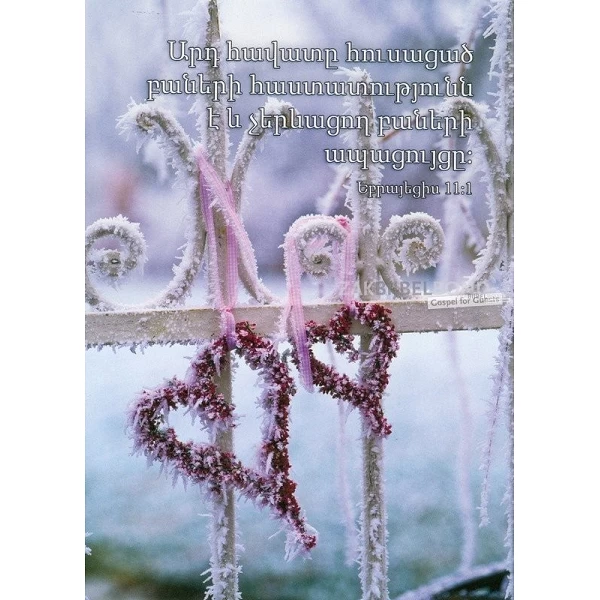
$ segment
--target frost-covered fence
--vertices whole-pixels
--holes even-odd
[[[219,315],[211,307],[192,307],[188,308],[156,309],[87,313],[85,327],[86,343],[89,348],[111,347],[177,343],[191,344],[219,333]],[[427,299],[417,298],[402,300],[386,300],[377,302],[391,311],[391,318],[398,333],[417,333],[488,329],[499,329],[502,324],[502,304],[464,307],[449,307],[436,310],[428,310]],[[236,321],[247,321],[256,324],[256,331],[261,335],[269,336],[279,333],[278,324],[284,309],[280,304],[258,306],[238,306],[233,309]],[[340,307],[340,303],[319,302],[304,304],[305,319],[325,324]],[[352,334],[366,333],[366,328],[355,322],[352,327]]]
[[[490,438],[503,406],[512,416],[512,2],[494,1],[496,46],[491,70],[499,79],[495,118],[486,118],[487,109],[466,98],[448,100],[442,108],[450,115],[461,109],[478,124],[471,145],[489,179],[490,233],[484,242],[472,276],[446,299],[403,298],[402,276],[435,265],[442,255],[445,236],[439,222],[423,212],[393,217],[382,227],[380,200],[358,194],[358,183],[377,185],[383,178],[379,165],[343,175],[349,182],[346,202],[352,218],[315,215],[301,217],[291,227],[284,241],[287,295],[280,299],[261,281],[252,244],[240,215],[246,176],[259,143],[268,131],[245,133],[230,164],[225,98],[196,101],[198,140],[192,140],[169,110],[150,104],[132,104],[118,124],[124,133],[159,142],[188,197],[186,244],[172,281],[153,299],[133,307],[111,301],[98,289],[97,280],[117,281],[146,261],[146,243],[139,227],[121,216],[99,220],[86,231],[86,300],[93,311],[86,316],[87,347],[143,347],[150,344],[200,344],[184,381],[174,378],[163,386],[141,392],[130,408],[129,423],[135,449],[174,474],[203,488],[212,512],[210,537],[211,553],[209,593],[214,600],[235,600],[240,597],[236,493],[271,511],[287,533],[286,556],[308,553],[317,542],[317,534],[309,525],[296,498],[287,449],[289,406],[296,388],[293,370],[276,348],[279,341],[291,343],[290,361],[296,366],[298,383],[310,390],[316,388],[356,408],[361,416],[363,469],[359,563],[363,600],[388,600],[386,505],[383,481],[385,438],[389,431],[382,404],[390,362],[396,352],[400,333],[490,329],[501,329]],[[259,405],[263,416],[261,445],[257,465],[244,465],[234,454],[235,413],[231,361],[234,356],[244,360],[261,377]],[[209,432],[209,444],[182,443],[168,424],[168,412],[183,407]],[[322,341],[360,365],[356,381],[315,359],[311,345]],[[217,0],[209,0],[206,13],[194,12],[191,23],[206,19],[204,47],[220,52],[220,30]],[[302,301],[301,274],[330,278],[333,282],[331,295],[319,303]],[[206,267],[210,306],[184,306],[204,263]],[[373,129],[376,112],[372,97],[353,97],[345,103],[348,114],[365,117]],[[348,141],[353,148],[376,149],[377,137],[356,129]],[[491,299],[476,293],[491,276],[500,272],[503,289]],[[271,98],[262,109],[264,114],[287,117],[292,105]],[[509,567],[512,559],[512,482],[507,490]],[[483,459],[486,472],[481,505],[482,521],[486,521],[489,450]],[[423,599],[457,581],[450,579],[409,596]],[[351,82],[370,82],[370,74],[359,69],[344,72]],[[218,60],[207,67],[207,81],[223,81]],[[103,238],[116,238],[123,247],[122,251],[97,247]],[[244,305],[237,300],[239,282],[256,304]],[[469,215],[464,211],[448,225],[469,227]],[[205,118],[207,108],[220,119],[218,128],[209,127]],[[380,298],[381,282],[397,299]],[[467,550],[462,576],[467,576],[472,558]]]

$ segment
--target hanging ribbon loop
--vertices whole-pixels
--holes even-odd
[[[354,304],[354,286],[356,271],[356,246],[350,220],[345,217],[332,217],[319,215],[302,217],[293,224],[286,235],[283,247],[286,276],[287,299],[281,323],[282,335],[288,325],[298,357],[298,368],[301,383],[309,392],[313,392],[313,380],[301,292],[301,278],[303,270],[318,276],[328,274],[333,264],[337,267],[336,278],[338,282],[336,298],[352,309]],[[334,251],[338,249],[339,256],[333,257],[324,249],[327,241],[331,241]]]
[[[206,226],[209,251],[209,288],[213,296],[214,305],[221,312],[221,334],[226,336],[229,350],[235,346],[235,320],[232,310],[236,303],[237,297],[238,271],[238,249],[240,238],[244,238],[244,243],[250,243],[242,223],[235,210],[235,202],[230,184],[223,182],[210,162],[199,148],[197,153],[199,177],[201,210]],[[224,215],[226,236],[226,250],[225,275],[222,279],[219,267],[217,237],[214,216],[214,210],[218,210]]]

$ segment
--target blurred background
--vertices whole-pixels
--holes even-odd
[[[130,456],[131,444],[124,432],[126,407],[142,388],[160,385],[165,377],[184,374],[194,348],[178,346],[167,348],[153,347],[135,355],[126,349],[87,352],[86,528],[91,555],[86,558],[89,600],[200,598],[208,562],[206,506],[199,490],[172,484],[141,458]],[[457,468],[461,422],[467,402],[473,428],[466,437],[471,445],[469,494],[474,508],[479,504],[481,450],[486,435],[488,402],[498,334],[489,331],[403,335],[384,407],[395,431],[385,445],[390,551],[390,591],[393,596],[457,569],[461,561],[462,531]],[[166,39],[184,39],[183,28],[195,3],[181,0],[87,0],[86,61],[86,222],[121,214],[140,224],[149,246],[149,259],[143,274],[109,294],[128,302],[151,298],[169,280],[184,238],[185,201],[152,143],[136,154],[136,142],[119,135],[114,125],[132,99],[139,103],[145,99],[147,78],[180,78],[184,66],[168,60]],[[300,502],[321,537],[311,560],[283,561],[283,536],[275,536],[278,524],[249,504],[240,503],[242,590],[245,600],[284,600],[348,598],[360,596],[357,568],[346,564],[346,536],[342,515],[348,502],[355,517],[360,496],[360,447],[357,415],[349,414],[343,451],[337,442],[338,406],[329,397],[298,392],[292,407],[292,461]],[[221,4],[222,37],[239,46],[265,46],[276,38],[283,47],[336,47],[342,57],[346,40],[367,48],[452,48],[467,40],[477,22],[474,61],[467,72],[478,102],[489,103],[493,84],[488,77],[491,40],[480,38],[486,26],[485,5],[469,0],[294,0],[254,0],[251,4],[225,0]],[[344,145],[322,131],[293,131],[279,138],[266,140],[250,170],[243,216],[257,255],[260,274],[275,291],[284,292],[282,238],[297,216],[319,211],[319,201],[329,189],[336,172],[323,160],[323,148]],[[490,526],[478,529],[476,510],[472,515],[476,533],[475,564],[503,559],[505,461],[506,441],[501,433],[495,442]],[[252,373],[240,363],[235,380],[234,400],[242,417],[235,448],[244,460],[251,461],[260,435],[255,399],[259,392]],[[317,64],[291,64],[276,72],[267,64],[236,63],[233,72],[243,85],[251,71],[262,79],[324,79],[336,76]],[[459,279],[469,273],[476,250],[461,238],[437,269],[413,275],[414,280]],[[387,196],[382,199],[382,226],[394,214],[423,211],[443,220],[445,195],[422,200]],[[367,65],[375,81],[442,81],[446,70],[426,71],[422,65]],[[477,227],[485,235],[488,212],[481,172],[468,174],[473,185],[470,207]],[[289,98],[302,113],[342,114],[342,98]],[[437,132],[406,132],[391,138],[389,148],[439,148]],[[194,116],[188,114],[193,99],[172,95],[166,102],[192,138],[197,139]],[[440,183],[428,170],[415,166],[398,173],[386,168],[383,183],[406,181]],[[254,112],[267,99],[245,94],[237,100],[235,110],[243,116]],[[378,114],[399,114],[399,107],[379,97],[375,103]],[[345,465],[350,489],[348,499],[340,493],[337,472]],[[330,212],[347,215],[343,194],[339,194]],[[203,302],[202,277],[190,302]],[[243,130],[233,130],[231,137],[233,156]]]

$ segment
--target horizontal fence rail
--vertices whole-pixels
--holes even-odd
[[[112,312],[87,313],[85,325],[86,346],[90,348],[108,345],[126,346],[140,344],[168,344],[177,343],[188,344],[220,334],[220,314],[215,309],[207,307],[196,308],[158,309]],[[490,305],[461,307],[429,308],[427,298],[419,299],[384,301],[377,302],[390,310],[395,327],[399,333],[440,332],[454,330],[471,330],[498,329],[502,326],[501,305]],[[267,336],[276,334],[283,307],[279,305],[237,307],[233,310],[236,322],[248,321],[256,325],[257,334]],[[342,305],[338,303],[314,303],[303,306],[306,319],[325,324]],[[356,323],[351,333],[356,334],[369,333],[368,329]]]

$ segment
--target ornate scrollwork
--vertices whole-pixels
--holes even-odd
[[[85,292],[86,300],[90,305],[100,310],[114,310],[116,306],[100,294],[93,285],[90,276],[92,274],[113,284],[127,275],[137,267],[142,266],[146,260],[146,243],[138,224],[129,222],[125,217],[120,215],[116,217],[100,219],[86,229],[85,257],[86,267]],[[105,248],[94,249],[94,244],[100,240],[108,237],[117,239],[125,251]]]
[[[419,212],[406,215],[391,217],[389,225],[381,235],[379,249],[379,262],[378,269],[385,283],[395,295],[402,296],[401,282],[396,270],[396,265],[409,274],[421,269],[426,269],[435,265],[441,256],[444,243],[444,234],[439,221],[425,213]]]
[[[185,234],[186,240],[181,261],[173,267],[174,276],[164,290],[155,298],[141,305],[129,306],[98,299],[101,295],[89,278],[88,267],[97,272],[119,273],[118,262],[119,258],[108,251],[101,257],[86,266],[86,299],[91,299],[90,305],[98,310],[139,309],[176,306],[182,303],[188,295],[200,269],[206,245],[206,231],[200,207],[199,169],[196,160],[197,146],[188,136],[171,112],[162,107],[155,105],[132,103],[117,123],[121,133],[139,135],[138,151],[148,137],[152,137],[163,151],[168,162],[175,171],[178,185],[186,190],[189,199]],[[266,130],[250,133],[245,132],[234,160],[230,183],[223,178],[223,182],[231,186],[235,201],[235,211],[240,212],[246,175],[258,145],[264,137]],[[277,301],[277,297],[262,283],[258,276],[256,261],[252,250],[251,258],[240,254],[239,277],[249,294],[259,302],[266,303]],[[292,104],[270,98],[262,109],[266,115],[287,114]],[[214,140],[208,139],[208,146],[214,145]],[[97,222],[100,228],[103,220]]]
[[[138,151],[147,135],[153,137],[164,152],[167,160],[175,170],[178,183],[189,190],[189,207],[186,228],[186,242],[180,263],[173,268],[174,276],[164,290],[155,298],[141,305],[134,307],[110,302],[106,299],[98,300],[101,296],[92,284],[86,272],[86,300],[98,310],[112,310],[132,308],[150,308],[174,306],[180,304],[191,291],[191,287],[200,268],[206,239],[206,233],[199,207],[198,169],[194,159],[194,147],[192,142],[174,117],[168,110],[159,107],[133,103],[129,107],[127,113],[119,119],[118,125],[122,133],[129,134],[133,133],[144,136],[138,145]],[[102,228],[102,223],[110,219],[101,219],[89,227],[88,231]],[[88,267],[86,245],[86,271]],[[104,235],[118,235],[112,232]],[[129,233],[134,234],[130,227]],[[137,226],[136,231],[141,235]]]
[[[489,232],[486,244],[476,261],[474,271],[455,293],[468,293],[474,291],[480,284],[485,283],[506,258],[509,235],[507,227],[507,221],[513,212],[513,200],[509,187],[510,183],[507,178],[506,159],[502,157],[501,146],[493,135],[493,129],[484,116],[487,109],[466,98],[447,99],[443,110],[452,115],[456,115],[461,110],[476,123],[475,136],[471,136],[470,142],[479,146],[479,153],[482,158],[480,167],[487,171],[488,179],[488,198],[490,209],[490,218],[488,222]]]
[[[322,277],[331,273],[334,265],[339,263],[338,253],[341,245],[349,233],[335,217],[320,215],[309,215],[298,219],[290,229],[288,235],[292,237],[296,248],[302,269],[313,276]]]

